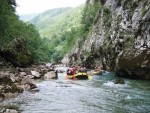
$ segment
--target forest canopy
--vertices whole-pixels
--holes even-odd
[[[97,13],[100,6],[100,5],[99,1],[95,1],[95,4],[90,5],[90,6],[86,4],[79,7],[73,8],[68,7],[66,8],[60,8],[47,11],[41,14],[30,21],[28,22],[24,22],[20,20],[19,19],[18,15],[16,15],[15,11],[15,7],[17,7],[15,0],[0,0],[0,48],[4,47],[8,44],[13,40],[20,37],[25,39],[27,48],[27,50],[32,56],[35,62],[59,62],[64,56],[66,54],[70,51],[78,39],[82,40],[86,40],[85,39],[92,28],[93,25],[96,20],[95,16]]]
[[[13,39],[18,38],[20,37],[25,39],[28,52],[32,54],[32,56],[36,62],[38,61],[42,61],[49,60],[49,57],[47,53],[43,53],[43,49],[44,51],[48,51],[48,48],[43,44],[40,36],[38,32],[33,24],[22,22],[24,21],[19,20],[19,18],[15,13],[15,7],[17,6],[15,1],[13,0],[0,0],[0,34],[0,48],[5,48],[7,44],[9,44]],[[42,53],[44,54],[44,58],[43,59]]]

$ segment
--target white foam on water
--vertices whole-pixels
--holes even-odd
[[[106,86],[113,87],[124,87],[128,84],[115,84],[114,82],[110,81],[103,84]]]
[[[128,99],[132,99],[130,95],[129,95],[125,98]]]

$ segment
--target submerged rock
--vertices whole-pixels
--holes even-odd
[[[124,80],[120,78],[118,78],[113,82],[116,84],[125,84]]]

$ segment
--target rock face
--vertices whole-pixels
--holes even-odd
[[[37,64],[35,65],[31,65],[31,67],[25,68],[18,68],[20,67],[15,68],[14,66],[9,66],[7,69],[7,66],[0,67],[0,102],[7,98],[13,98],[17,96],[24,91],[28,91],[35,92],[39,91],[38,87],[33,83],[34,79],[39,79],[45,77],[43,76],[47,74],[51,77],[49,78],[52,79],[56,78],[55,75],[54,71],[51,70],[51,67],[49,67],[44,64]]]
[[[9,44],[4,47],[5,48],[0,49],[0,56],[4,58],[5,60],[10,62],[15,66],[21,67],[25,67],[33,63],[33,59],[31,55],[27,52],[25,40],[22,38],[17,38],[15,39]]]
[[[92,29],[91,35],[88,35],[85,41],[79,40],[75,45],[71,52],[66,55],[62,61],[63,63],[67,63],[71,65],[81,64],[89,67],[100,66],[107,70],[115,71],[117,76],[133,78],[138,79],[143,79],[150,80],[150,0],[131,0],[133,1],[125,0],[100,0],[101,6],[97,15],[98,18],[94,25]],[[88,0],[87,5],[91,5],[94,0]]]

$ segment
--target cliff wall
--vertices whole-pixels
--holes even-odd
[[[96,16],[97,20],[93,25],[92,30],[88,35],[86,39],[82,41],[82,39],[78,40],[71,52],[66,55],[62,61],[62,62],[67,63],[71,65],[75,65],[79,64],[84,65],[88,67],[100,66],[107,70],[111,71],[115,71],[117,76],[127,77],[131,78],[140,79],[145,79],[150,80],[150,0],[130,0],[132,1],[126,0],[100,0],[99,2],[101,6]],[[91,5],[94,0],[88,0],[86,5]]]

